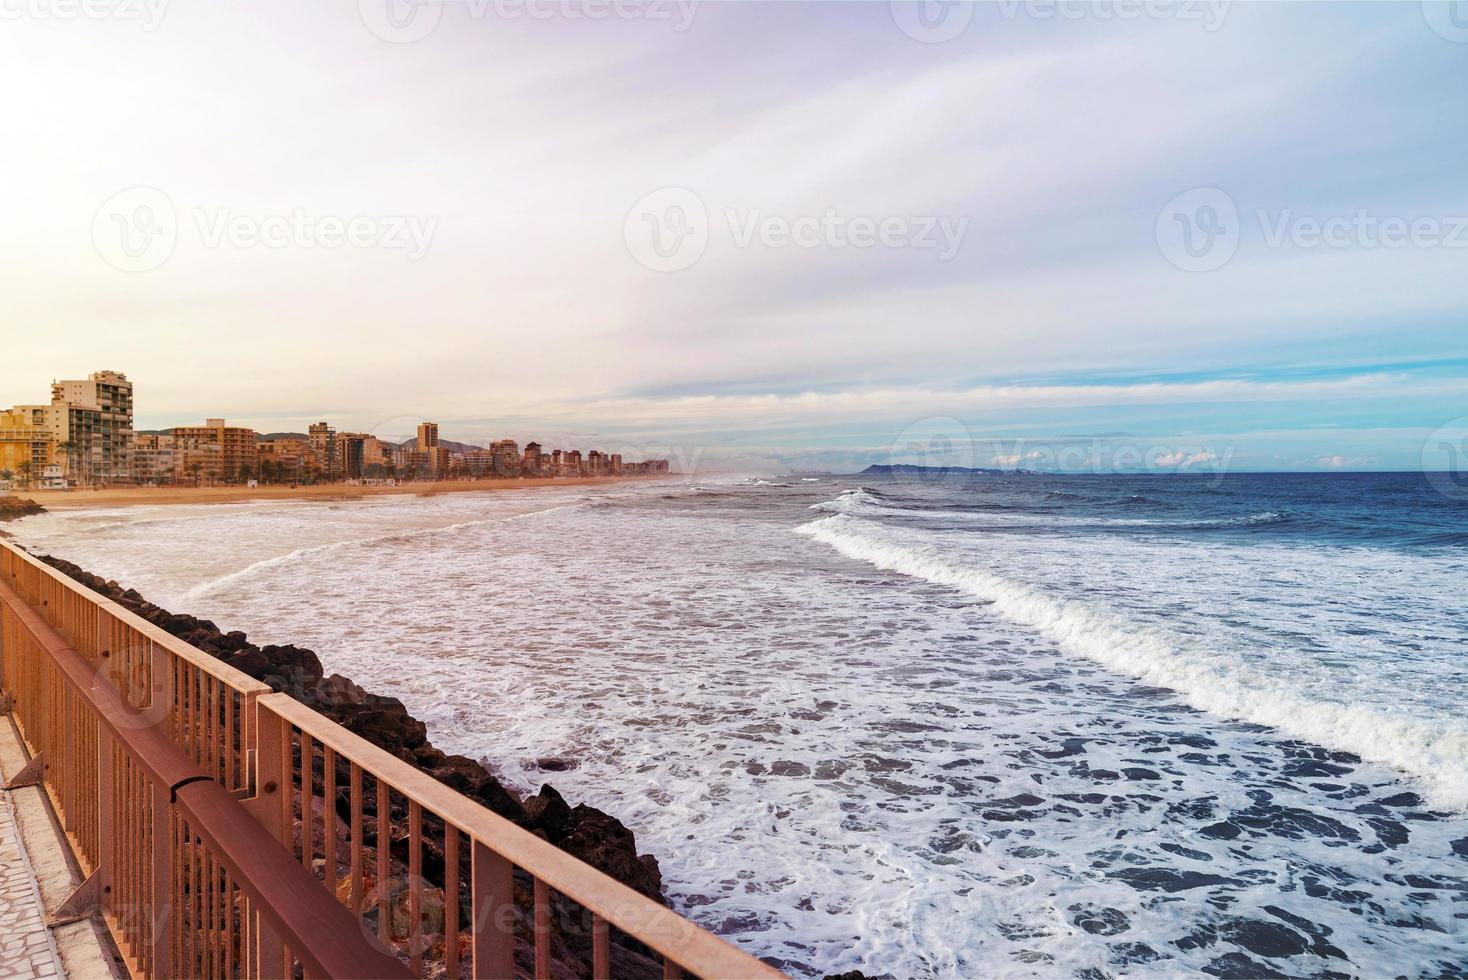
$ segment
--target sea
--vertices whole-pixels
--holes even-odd
[[[739,477],[360,500],[78,509],[7,524],[15,538],[262,643],[297,643],[371,690],[400,697],[444,750],[479,757],[519,792],[545,784],[622,818],[661,863],[670,899],[684,914],[800,978],[860,970],[872,977],[1468,977],[1468,506],[1417,475],[1046,476],[928,473]]]

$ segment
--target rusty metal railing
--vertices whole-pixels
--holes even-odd
[[[99,910],[133,975],[151,977],[552,976],[580,965],[592,976],[759,978],[781,976],[769,966],[499,816],[311,710],[164,632],[5,542],[0,542],[0,692],[33,756],[17,781],[42,783],[88,878],[61,910],[62,915]],[[613,944],[614,929],[631,941]]]

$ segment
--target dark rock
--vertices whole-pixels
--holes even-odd
[[[1202,828],[1198,833],[1202,836],[1218,839],[1231,840],[1237,838],[1242,831],[1239,827],[1227,821],[1222,821]]]
[[[649,855],[637,855],[634,833],[618,820],[595,808],[580,804],[571,810],[565,834],[557,846],[649,897],[662,903],[662,882],[660,869],[655,858]]]
[[[532,827],[544,831],[551,843],[557,843],[564,837],[571,820],[571,809],[562,796],[554,789],[548,785],[543,785],[539,794],[526,800],[524,806],[527,820]]]
[[[0,522],[15,520],[24,517],[44,513],[46,509],[34,500],[10,495],[0,496]]]

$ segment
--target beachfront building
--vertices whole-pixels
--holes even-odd
[[[212,467],[214,478],[229,481],[253,479],[258,471],[258,436],[255,430],[243,427],[227,426],[225,419],[208,419],[203,426],[175,428],[172,433],[177,446],[195,453],[194,458],[186,461],[186,467],[195,462]]]
[[[524,449],[521,468],[524,475],[531,477],[540,476],[542,469],[542,446],[537,442],[530,442]]]
[[[165,433],[136,433],[133,438],[131,457],[131,468],[133,483],[141,485],[168,485],[179,481],[182,477],[181,460],[174,437]]]
[[[99,371],[82,380],[65,380],[52,382],[50,406],[19,406],[35,418],[44,416],[43,426],[50,441],[49,462],[62,466],[64,480],[73,485],[100,485],[130,482],[130,451],[133,433],[133,386],[121,372]]]
[[[490,448],[493,470],[495,474],[504,477],[510,477],[520,475],[520,454],[518,444],[513,439],[504,439],[492,442]]]
[[[622,455],[618,453],[613,453],[609,459],[609,467],[611,475],[618,476],[623,475],[623,459]]]
[[[47,410],[46,406],[21,406],[0,413],[0,479],[6,473],[10,474],[9,480],[17,485],[28,486],[40,478],[42,470],[51,460],[53,440],[46,426]]]
[[[314,466],[314,455],[311,443],[308,439],[295,436],[286,436],[272,439],[262,439],[257,442],[258,464],[261,478],[269,482],[290,483],[300,482]]]
[[[311,451],[311,469],[329,482],[340,477],[341,473],[336,429],[324,421],[309,425],[308,438]]]
[[[477,478],[488,475],[494,475],[495,467],[494,455],[490,450],[482,449],[475,449],[464,452],[461,456],[463,466],[470,475]]]
[[[417,449],[426,452],[439,446],[439,427],[436,422],[424,421],[417,428]]]

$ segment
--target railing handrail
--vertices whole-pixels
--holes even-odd
[[[409,977],[398,959],[370,945],[353,916],[255,820],[241,804],[182,752],[156,724],[143,724],[143,714],[135,711],[105,682],[78,651],[11,587],[0,581],[0,603],[9,608],[53,660],[63,676],[113,740],[183,812],[192,827],[229,868],[235,880],[267,916],[312,975],[332,977]],[[332,936],[331,943],[318,942],[322,935]]]
[[[748,979],[779,978],[785,975],[737,947],[454,790],[388,752],[340,726],[284,694],[270,694],[257,699],[257,711],[269,711],[437,815],[462,832],[634,938],[700,976]]]
[[[90,603],[106,611],[123,624],[142,634],[159,646],[244,695],[271,693],[270,687],[160,628],[127,608],[95,592],[22,549],[4,541],[0,541],[0,548]]]

